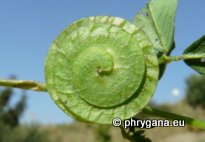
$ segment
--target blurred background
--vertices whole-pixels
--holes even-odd
[[[42,1],[38,0],[32,0],[28,1],[24,0],[15,1],[9,0],[6,1],[0,0],[0,78],[4,79],[14,77],[24,80],[32,80],[44,82],[44,62],[49,47],[57,35],[65,28],[73,22],[84,17],[100,15],[117,16],[131,21],[136,14],[149,1],[131,0],[127,1],[121,0],[103,1],[89,0],[85,1],[81,0],[66,0],[68,1],[46,0]],[[75,121],[62,112],[54,103],[47,93],[30,91],[24,91],[17,89],[0,88],[0,141],[10,142],[17,141],[63,141],[75,142],[86,141],[91,142],[97,141],[101,142],[117,141],[115,142],[124,141],[118,129],[111,127],[86,124]],[[205,81],[204,77],[198,75],[181,61],[175,62],[169,64],[163,77],[159,82],[155,95],[151,101],[151,105],[173,112],[205,120],[205,88]],[[204,26],[205,20],[204,0],[199,0],[195,1],[189,0],[181,1],[180,0],[176,16],[176,22],[175,37],[176,47],[171,55],[181,55],[185,49],[194,41],[205,34],[205,30]],[[190,127],[183,128],[155,128],[146,131],[147,136],[154,141],[163,141],[186,140],[192,142],[205,142],[205,136],[203,131]]]

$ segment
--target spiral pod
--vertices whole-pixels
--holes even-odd
[[[149,101],[153,95],[158,81],[158,61],[154,50],[148,37],[142,30],[125,20],[117,17],[101,16],[91,17],[81,19],[67,27],[54,41],[50,48],[46,59],[45,68],[45,78],[48,91],[55,103],[67,114],[76,119],[81,121],[98,123],[103,124],[111,124],[113,118],[118,117],[122,119],[126,119],[131,117],[138,113]]]

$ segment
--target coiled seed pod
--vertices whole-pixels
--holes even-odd
[[[140,112],[143,107],[147,104],[153,95],[158,81],[158,61],[154,50],[148,37],[142,30],[125,20],[117,17],[101,16],[93,17],[84,18],[72,24],[63,31],[54,41],[50,48],[46,59],[45,68],[45,77],[48,90],[56,104],[66,113],[76,119],[83,121],[104,124],[108,124],[112,123],[112,118],[117,117],[124,119],[129,118]]]

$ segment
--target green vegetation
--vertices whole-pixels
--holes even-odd
[[[196,107],[201,107],[205,109],[205,77],[203,76],[197,75],[193,75],[188,78],[187,77],[186,84],[187,85],[186,92],[186,98],[188,102],[191,106],[195,108]]]
[[[194,42],[184,51],[183,55],[177,56],[169,56],[175,47],[174,34],[174,25],[176,9],[178,4],[178,0],[152,0],[135,16],[133,21],[130,22],[118,17],[106,16],[99,16],[84,18],[72,24],[61,33],[56,39],[49,50],[46,60],[45,67],[45,83],[39,83],[34,81],[0,80],[0,86],[16,87],[23,89],[29,89],[39,91],[48,91],[55,102],[65,113],[77,120],[84,122],[90,122],[100,124],[111,124],[114,117],[119,117],[123,120],[133,117],[140,112],[154,116],[171,120],[178,119],[183,119],[189,125],[198,128],[205,129],[205,121],[197,120],[185,115],[182,111],[177,112],[184,115],[178,115],[167,106],[170,112],[163,111],[159,109],[149,107],[145,107],[149,102],[154,92],[158,82],[164,74],[167,64],[173,61],[183,60],[187,65],[202,75],[205,75],[205,35]],[[8,104],[11,94],[11,89],[2,90],[0,105],[0,113],[1,137],[2,141],[46,141],[44,133],[40,133],[35,127],[31,127],[22,129],[18,127],[20,117],[25,108],[25,97],[24,95],[14,108],[10,108]],[[204,77],[191,76],[187,81],[187,94],[186,101],[193,107],[200,107],[205,108],[204,83]],[[152,141],[144,136],[144,131],[137,129],[130,128],[127,130],[121,126],[122,136],[132,142],[148,142]],[[95,134],[97,141],[108,142],[113,139],[109,134],[110,127],[99,126],[97,127],[89,125],[95,130]],[[80,141],[87,140],[85,135]],[[19,132],[24,135],[18,135]],[[24,129],[27,132],[23,133]]]
[[[20,126],[20,118],[25,110],[26,108],[26,97],[25,92],[22,92],[22,96],[18,102],[12,107],[11,108],[10,101],[13,95],[14,94],[12,89],[10,88],[6,88],[1,90],[0,91],[0,142],[18,142],[16,141],[23,142],[46,142],[46,137],[45,133],[41,133],[38,131],[38,127],[34,125],[35,126]]]
[[[22,95],[22,96],[19,102],[16,103],[14,107],[10,107],[9,105],[9,101],[11,98],[13,93],[11,88],[6,88],[0,92],[0,129],[0,141],[4,139],[5,134],[6,134],[12,129],[13,129],[19,125],[19,121],[20,117],[22,114],[25,108],[25,95]]]

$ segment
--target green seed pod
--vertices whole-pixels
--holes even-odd
[[[103,124],[111,124],[114,117],[118,117],[123,120],[131,117],[138,113],[149,101],[153,95],[158,81],[158,61],[151,42],[143,31],[127,21],[118,17],[100,16],[92,17],[84,18],[72,24],[63,31],[54,41],[50,48],[46,59],[45,68],[45,78],[48,91],[55,102],[65,113],[80,121],[91,122]]]

